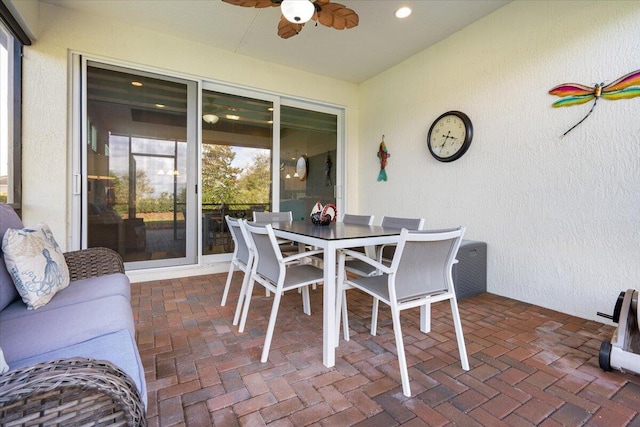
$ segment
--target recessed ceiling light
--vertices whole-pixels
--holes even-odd
[[[239,120],[240,118],[239,116],[235,115],[226,115],[226,118],[230,120]]]
[[[154,105],[158,108],[165,108],[165,105],[163,104],[158,103]]]
[[[396,10],[395,15],[397,18],[402,19],[408,17],[410,14],[411,16],[412,11],[409,7],[403,6],[405,7],[400,7],[400,8]]]
[[[141,82],[137,81],[132,81],[131,84],[132,85],[136,87],[141,87],[144,85]]]

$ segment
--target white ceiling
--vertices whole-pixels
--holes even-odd
[[[155,31],[165,33],[239,54],[346,81],[360,83],[376,75],[445,38],[507,4],[508,0],[336,0],[359,14],[359,25],[352,29],[339,31],[310,21],[297,36],[284,40],[277,36],[277,27],[281,14],[278,7],[259,9],[236,6],[216,0],[39,0],[66,8],[106,17]],[[402,5],[409,5],[414,13],[403,21],[395,18],[394,11]]]

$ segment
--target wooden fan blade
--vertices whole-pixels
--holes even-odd
[[[234,5],[245,7],[253,7],[258,8],[275,7],[280,6],[280,2],[275,2],[271,0],[221,0],[224,2]]]
[[[340,4],[334,3],[328,3],[323,5],[319,5],[320,11],[317,13],[319,22],[323,25],[334,28],[339,30],[352,28],[358,25],[359,21],[359,17],[356,12]]]
[[[278,25],[278,34],[281,38],[286,39],[296,35],[301,31],[304,24],[299,24],[290,22],[283,16],[281,16],[281,19]]]

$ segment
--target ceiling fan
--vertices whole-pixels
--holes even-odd
[[[301,31],[305,23],[312,19],[328,27],[331,27],[339,30],[352,28],[357,26],[359,22],[359,18],[357,13],[341,4],[329,2],[332,0],[221,0],[233,5],[248,7],[263,8],[280,6],[283,14],[278,25],[278,35],[282,38],[286,39],[296,35]]]

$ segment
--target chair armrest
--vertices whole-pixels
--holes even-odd
[[[98,425],[115,424],[131,426],[146,426],[145,409],[136,386],[127,374],[109,362],[83,358],[71,358],[42,363],[8,372],[0,376],[0,425],[15,424],[20,426],[24,422],[30,425]]]
[[[360,260],[372,266],[378,270],[384,273],[389,274],[393,272],[393,271],[390,267],[367,256],[367,255],[360,252],[346,249],[340,250],[341,257],[349,256],[349,257]]]
[[[283,262],[286,264],[291,262],[296,261],[302,258],[311,257],[320,253],[321,253],[325,252],[321,249],[316,250],[306,251],[305,251],[283,258]]]
[[[69,269],[70,277],[71,281],[115,273],[124,273],[124,268],[122,260],[118,253],[108,248],[89,248],[87,249],[64,253],[66,263]]]

